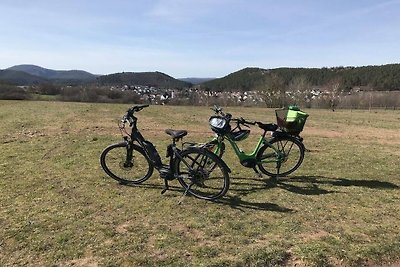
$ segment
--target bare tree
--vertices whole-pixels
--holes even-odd
[[[312,96],[311,92],[312,88],[311,84],[305,76],[295,76],[291,81],[288,88],[291,93],[292,94],[295,101],[295,104],[302,105],[309,107],[311,106],[311,102]]]
[[[331,80],[324,86],[323,85],[324,95],[327,99],[329,101],[329,105],[333,112],[335,109],[338,105],[340,101],[340,97],[342,93],[341,89],[342,83],[342,82],[341,78],[335,78]]]
[[[260,95],[263,99],[267,106],[268,107],[281,107],[286,105],[287,104],[286,93],[287,87],[284,82],[284,81],[281,77],[276,74],[273,73],[267,81],[263,88],[259,88]]]

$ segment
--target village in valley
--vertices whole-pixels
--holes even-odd
[[[351,104],[348,102],[356,102],[355,98],[361,98],[365,99],[365,105],[371,105],[371,101],[375,98],[383,97],[376,92],[373,92],[369,86],[361,86],[355,87],[347,92],[339,91],[326,86],[324,87],[311,86],[313,87],[294,90],[280,91],[263,90],[259,91],[216,91],[206,90],[200,86],[196,86],[189,88],[178,89],[168,88],[160,88],[152,86],[138,85],[125,85],[123,86],[110,86],[107,90],[116,91],[120,91],[136,95],[140,100],[140,102],[158,105],[173,104],[208,105],[218,104],[236,106],[274,106],[284,98],[289,102],[301,104],[306,107],[324,107],[327,105],[334,106],[338,106],[340,101],[343,104]],[[386,91],[384,95],[389,94]]]

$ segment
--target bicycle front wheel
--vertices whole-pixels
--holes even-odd
[[[118,181],[123,184],[139,184],[143,182],[149,178],[152,174],[154,169],[150,162],[146,156],[144,150],[140,147],[136,145],[132,144],[129,149],[127,143],[123,142],[125,143],[114,144],[107,147],[102,153],[100,158],[100,162],[103,169],[110,177]]]
[[[189,193],[198,198],[208,200],[214,200],[223,196],[228,191],[230,182],[229,179],[229,175],[225,163],[217,156],[213,153],[205,149],[192,147],[184,150],[180,152],[180,157],[178,156],[174,165],[178,180],[180,183]]]
[[[280,158],[281,163],[279,170],[279,176],[285,176],[293,172],[300,167],[303,161],[304,157],[304,145],[298,140],[294,138],[290,137],[280,137],[270,141],[270,144],[281,153]],[[270,176],[278,176],[278,158],[277,153],[271,146],[265,145],[259,150],[257,157],[258,166],[261,172]]]

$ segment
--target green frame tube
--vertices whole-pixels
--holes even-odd
[[[252,152],[248,154],[243,151],[242,150],[237,144],[235,141],[228,137],[224,137],[228,140],[234,151],[237,156],[241,162],[245,160],[256,160],[258,154],[260,150],[263,145],[266,145],[274,150],[274,151],[278,156],[273,160],[265,160],[261,162],[264,163],[268,163],[282,161],[282,154],[277,148],[272,145],[265,138],[263,134],[258,141],[255,148],[254,148],[253,152]],[[223,141],[222,137],[215,137],[210,143],[216,144],[217,146],[215,150],[213,152],[218,156],[221,149]]]

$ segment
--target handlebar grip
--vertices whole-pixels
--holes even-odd
[[[220,106],[215,105],[211,108],[209,109],[213,110],[216,114],[217,112],[217,114],[222,113],[222,108],[218,107]]]
[[[140,105],[134,106],[128,109],[128,111],[127,111],[129,115],[133,115],[134,112],[138,112],[142,110],[144,108],[149,107],[149,105],[147,104],[143,105]]]

